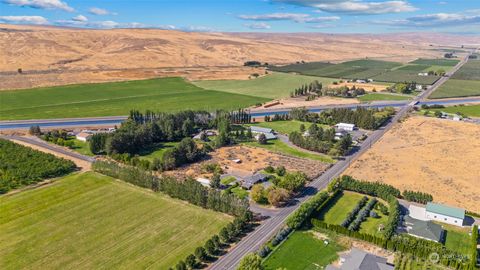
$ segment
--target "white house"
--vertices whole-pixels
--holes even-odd
[[[255,139],[257,139],[257,141],[260,135],[260,134],[264,134],[267,140],[272,140],[277,139],[277,137],[274,133],[274,130],[269,128],[260,127],[256,126],[250,126],[250,129],[254,135]]]
[[[465,210],[463,209],[448,206],[440,204],[428,202],[426,208],[426,216],[429,220],[433,220],[453,225],[459,226],[463,226],[465,218]]]
[[[92,134],[93,133],[81,132],[77,134],[76,135],[76,139],[80,141],[86,142],[87,141],[91,138]]]
[[[334,126],[340,130],[350,131],[354,131],[355,127],[355,125],[354,124],[344,123],[339,123]]]
[[[428,76],[428,72],[420,72],[419,74],[418,72],[418,76]]]

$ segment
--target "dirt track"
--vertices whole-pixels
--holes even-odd
[[[431,193],[435,201],[467,209],[476,212],[480,212],[480,158],[480,125],[458,122],[447,120],[415,116],[408,119],[387,133],[374,147],[352,164],[345,174],[351,175],[357,178],[370,181],[378,181],[394,185],[402,190],[406,189]]]

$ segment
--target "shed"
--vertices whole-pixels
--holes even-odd
[[[340,130],[351,131],[353,131],[355,128],[355,124],[345,123],[339,123],[334,126]]]
[[[260,134],[264,134],[267,140],[272,140],[277,139],[277,136],[272,133],[262,133],[255,135],[255,139],[257,139],[258,141]]]
[[[452,207],[436,203],[428,202],[426,208],[426,215],[428,219],[437,221],[453,225],[459,226],[463,226],[465,218],[465,210],[460,208]]]
[[[90,133],[85,132],[81,132],[77,134],[75,135],[77,136],[75,136],[77,140],[85,142],[89,140],[91,138],[92,134]]]
[[[255,133],[265,133],[263,134],[269,133],[273,133],[274,131],[274,130],[270,128],[266,128],[257,126],[250,126],[250,130]]]

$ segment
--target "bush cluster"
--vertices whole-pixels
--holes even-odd
[[[432,195],[427,193],[404,190],[402,193],[402,197],[407,200],[410,201],[425,204],[433,201],[433,197]]]
[[[370,215],[370,211],[372,210],[374,206],[377,202],[377,199],[373,198],[371,199],[370,199],[365,207],[359,212],[358,213],[354,221],[349,225],[348,229],[350,230],[357,231],[360,227],[361,223],[366,220],[366,218]]]
[[[350,224],[355,218],[357,214],[363,207],[367,202],[368,201],[368,197],[366,196],[364,196],[357,204],[354,209],[350,212],[348,214],[346,218],[342,221],[341,226],[348,228]]]

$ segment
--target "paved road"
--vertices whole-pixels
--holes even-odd
[[[19,120],[9,121],[0,121],[0,130],[27,129],[32,126],[37,125],[43,128],[61,128],[84,127],[105,126],[112,127],[120,124],[127,119],[127,116],[113,116],[111,117],[98,117],[76,118],[52,119]],[[355,108],[359,106],[363,107],[380,108],[389,106],[399,108],[401,108],[412,101],[382,101],[379,102],[359,104],[337,105],[316,106],[306,107],[312,112],[318,112],[333,108]],[[452,105],[470,103],[480,103],[480,97],[472,97],[468,98],[442,99],[419,102],[417,105],[427,104],[428,105],[437,104],[449,106]],[[291,109],[263,109],[250,112],[253,117],[262,117],[266,115],[281,114],[287,114]],[[430,93],[446,80],[446,78],[442,78],[427,91]]]
[[[13,136],[1,136],[0,134],[0,138],[10,140],[15,140],[20,141],[37,146],[43,148],[77,159],[91,163],[95,162],[95,158],[79,154],[74,152],[68,151],[59,146],[55,146],[48,143],[40,139],[34,137],[30,138],[31,137]]]
[[[376,142],[414,107],[416,103],[426,98],[441,85],[448,80],[449,77],[443,77],[427,90],[412,101],[401,108],[392,119],[381,128],[377,130],[364,141],[356,152],[342,160],[338,162],[316,179],[309,184],[296,204],[283,209],[276,215],[265,221],[251,233],[243,239],[228,253],[215,262],[209,269],[220,270],[235,269],[242,257],[249,253],[257,250],[275,234],[283,226],[284,222],[289,215],[298,208],[300,204],[315,194],[317,190],[325,188],[331,180],[338,176],[348,168],[351,163],[365,152]],[[468,60],[468,56],[453,69],[453,73],[457,70]]]

